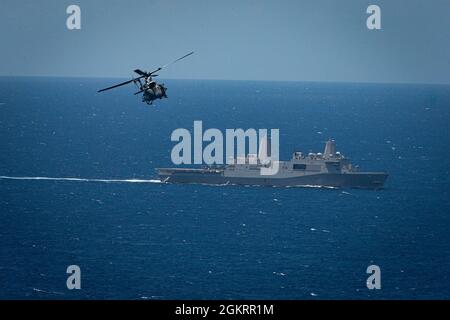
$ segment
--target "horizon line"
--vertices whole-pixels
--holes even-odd
[[[287,80],[271,79],[267,80],[255,79],[231,79],[209,78],[159,78],[166,80],[204,81],[221,81],[240,82],[238,81],[247,82],[281,82],[304,83],[326,83],[359,84],[381,84],[404,85],[425,85],[448,86],[450,85],[450,82],[413,82],[391,81],[384,82],[376,81],[356,81],[334,80]],[[84,79],[129,79],[132,77],[104,76],[83,76],[61,75],[0,75],[0,78],[61,78]]]

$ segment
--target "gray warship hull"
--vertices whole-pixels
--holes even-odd
[[[349,160],[336,150],[334,139],[326,142],[324,153],[309,153],[307,156],[295,151],[290,161],[278,161],[262,162],[263,156],[249,155],[244,158],[232,159],[231,163],[220,167],[208,167],[200,169],[182,168],[162,168],[156,170],[162,182],[175,183],[192,183],[222,185],[248,185],[288,187],[301,186],[338,187],[359,188],[382,188],[388,176],[387,172],[360,172],[358,166],[353,166]],[[271,171],[272,175],[267,175],[267,171]]]
[[[286,187],[305,186],[336,187],[353,188],[368,188],[377,189],[383,186],[389,174],[382,172],[362,172],[340,173],[320,173],[301,176],[289,177],[279,177],[281,178],[267,176],[251,177],[232,177],[224,175],[224,170],[201,169],[162,168],[156,170],[161,181],[169,183],[189,183],[219,185],[249,185]]]

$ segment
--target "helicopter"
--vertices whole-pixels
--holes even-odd
[[[139,69],[135,69],[134,72],[139,75],[139,76],[130,80],[102,89],[97,91],[98,93],[119,87],[130,83],[134,83],[139,90],[133,94],[136,95],[143,93],[142,98],[142,102],[152,105],[154,100],[164,98],[168,98],[166,93],[167,89],[163,84],[159,84],[152,78],[159,76],[156,73],[172,64],[173,64],[193,54],[195,52],[191,52],[169,63],[150,72],[143,71]]]

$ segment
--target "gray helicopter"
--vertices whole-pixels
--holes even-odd
[[[158,68],[151,72],[146,72],[139,69],[134,70],[135,73],[139,75],[139,77],[108,87],[97,91],[101,92],[112,89],[131,83],[135,84],[139,90],[133,94],[136,95],[143,93],[142,98],[142,102],[152,105],[154,100],[158,99],[167,98],[166,92],[167,88],[163,84],[159,84],[152,78],[158,76],[157,72],[168,66],[193,54],[195,52],[191,52],[178,59],[174,61],[163,66]]]

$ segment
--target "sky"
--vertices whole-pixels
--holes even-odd
[[[191,51],[195,54],[168,68],[160,75],[164,78],[189,79],[263,80],[298,81],[432,83],[450,83],[450,0],[291,0],[86,0],[0,0],[0,76],[130,77],[132,70],[138,67],[147,71],[163,65]],[[67,14],[66,9],[71,3],[81,7],[81,30],[68,30],[66,26]],[[381,7],[381,30],[369,30],[366,25],[367,16],[366,9],[371,3]]]

